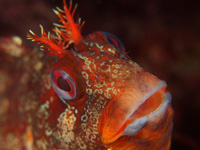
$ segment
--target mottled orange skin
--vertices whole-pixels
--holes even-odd
[[[127,118],[130,113],[140,102],[144,96],[161,83],[158,78],[144,71],[141,67],[126,56],[125,52],[115,48],[106,38],[101,32],[95,32],[84,37],[80,33],[81,23],[74,23],[73,18],[74,11],[70,2],[69,9],[64,0],[64,11],[61,10],[55,11],[59,17],[62,24],[55,28],[56,35],[47,35],[42,27],[42,35],[40,38],[32,32],[27,36],[31,39],[46,46],[41,48],[50,55],[56,55],[50,57],[41,52],[35,51],[32,52],[24,50],[22,55],[12,60],[10,69],[4,65],[0,66],[0,72],[9,77],[8,81],[12,81],[13,83],[7,87],[2,95],[4,104],[9,103],[6,110],[0,112],[1,121],[3,125],[0,128],[0,141],[5,144],[0,149],[8,150],[13,148],[30,150],[35,149],[49,150],[53,149],[64,149],[68,150],[79,149],[100,149],[127,150],[131,149],[138,150],[147,150],[151,149],[160,150],[168,150],[170,145],[172,126],[172,109],[169,103],[164,112],[152,120],[146,122],[139,132],[133,135],[122,135],[125,129],[133,120]],[[64,99],[55,92],[51,84],[50,73],[53,69],[61,70],[67,73],[71,77],[75,84],[76,88],[76,97],[71,100]],[[164,86],[155,92],[158,96],[152,93],[152,101],[140,108],[146,109],[136,111],[138,116],[143,116],[148,115],[160,107],[163,100],[162,96],[167,92]],[[7,64],[11,54],[7,55],[5,49],[1,48],[1,53],[6,56],[1,57]],[[20,87],[15,92],[9,90],[12,86]],[[68,46],[74,43],[73,50],[68,50]],[[21,82],[13,81],[13,78],[16,78]],[[10,140],[7,136],[12,136],[14,140]],[[20,67],[22,72],[17,72]],[[24,79],[26,76],[26,81],[20,81]],[[7,86],[9,82],[3,83]],[[15,62],[19,63],[15,67]],[[65,32],[60,29],[65,29]]]

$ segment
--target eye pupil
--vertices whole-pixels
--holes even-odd
[[[58,87],[63,90],[66,91],[71,91],[71,88],[68,82],[61,76],[59,78],[58,76],[57,83]]]

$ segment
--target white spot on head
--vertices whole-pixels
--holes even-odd
[[[17,36],[13,36],[12,39],[17,46],[18,44],[18,46],[22,45],[22,39],[21,38]]]
[[[43,65],[42,62],[38,61],[40,62],[37,62],[34,66],[35,71],[39,72],[41,69]]]

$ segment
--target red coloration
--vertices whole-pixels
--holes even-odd
[[[5,112],[15,117],[14,121],[9,119],[3,121],[3,135],[6,137],[0,135],[0,139],[5,140],[6,145],[4,149],[8,149],[10,141],[7,140],[10,136],[19,142],[11,148],[21,149],[20,142],[27,150],[36,149],[48,150],[61,149],[67,149],[71,150],[78,149],[87,150],[98,149],[103,150],[107,149],[120,150],[147,150],[151,149],[160,150],[168,150],[170,145],[172,126],[172,118],[173,112],[170,105],[171,97],[169,93],[165,91],[166,83],[153,75],[144,71],[138,64],[128,58],[124,53],[124,48],[122,43],[111,34],[102,32],[95,32],[85,37],[81,37],[80,30],[83,24],[73,22],[73,16],[76,8],[72,10],[72,3],[70,2],[69,9],[64,0],[64,10],[58,9],[54,10],[60,19],[62,25],[55,24],[54,35],[47,35],[41,26],[42,35],[39,37],[32,32],[28,35],[29,39],[45,45],[44,50],[50,54],[58,56],[58,60],[52,58],[48,60],[44,57],[34,53],[29,56],[22,57],[22,62],[15,67],[23,66],[22,71],[21,79],[23,79],[28,76],[27,82],[20,80],[14,85],[21,88],[11,88],[11,92],[15,98],[8,97],[2,99],[6,102],[12,103]],[[57,82],[60,76],[64,77],[63,85],[67,81],[71,88],[71,99],[66,98],[65,94],[67,90],[60,88]],[[73,50],[66,50],[71,43],[74,43]],[[31,62],[27,65],[27,59]],[[18,73],[21,68],[17,68]],[[3,76],[7,77],[7,73]],[[4,70],[8,69],[5,66]]]
[[[72,13],[70,13],[70,12],[72,8],[72,1],[70,1],[70,5],[68,10],[65,0],[63,0],[65,13],[67,18],[67,22],[70,22],[68,23],[67,24],[65,20],[64,19],[63,17],[62,19],[62,15],[58,15],[60,18],[62,22],[65,27],[66,31],[69,27],[70,28],[72,33],[71,32],[72,36],[71,34],[71,39],[75,44],[76,46],[82,39],[82,37],[80,33],[80,28],[81,28],[83,24],[82,23],[79,28],[79,25],[80,24],[75,24],[73,18],[76,8],[76,5]],[[69,39],[63,39],[67,41]],[[64,31],[63,34],[65,34]],[[64,38],[64,35],[63,36]]]
[[[42,26],[40,26],[41,28],[41,35],[42,33],[41,37],[39,37],[31,31],[30,32],[31,34],[28,33],[28,38],[32,39],[32,41],[35,41],[39,43],[44,43],[44,44],[49,46],[47,47],[48,46],[43,47],[45,46],[40,47],[42,48],[41,50],[45,49],[45,51],[46,51],[51,55],[53,55],[62,56],[66,54],[65,50],[63,48],[64,45],[52,37],[52,35],[50,35],[48,36],[44,30]]]
[[[75,93],[77,94],[76,99],[81,99],[81,98],[83,95],[84,84],[81,78],[79,78],[80,74],[79,67],[80,67],[78,63],[77,65],[75,58],[74,60],[74,56],[70,53],[68,53],[67,58],[69,59],[64,58],[64,57],[60,59],[60,62],[53,65],[51,69],[52,70],[58,70],[57,69],[67,72],[70,77],[72,78],[75,83],[76,89],[79,92]],[[71,84],[69,80],[69,83],[72,89],[74,89],[74,85]],[[57,77],[61,74],[57,71],[55,72],[59,74],[56,75]],[[65,69],[66,67],[67,65],[67,70]],[[69,79],[64,78],[67,80]],[[74,91],[73,92],[74,94]]]
[[[82,40],[82,37],[80,31],[82,27],[84,24],[84,22],[81,23],[81,22],[80,18],[78,23],[75,23],[73,19],[77,4],[73,10],[72,9],[72,1],[70,1],[70,4],[68,9],[66,2],[63,0],[64,6],[64,10],[62,10],[59,8],[56,9],[58,10],[54,10],[54,11],[58,17],[59,17],[62,24],[63,25],[57,24],[54,25],[56,26],[54,29],[55,35],[48,33],[48,36],[41,25],[41,37],[39,37],[34,33],[30,30],[30,33],[28,33],[28,39],[32,39],[32,41],[36,41],[36,42],[44,44],[48,46],[41,46],[42,50],[46,51],[51,55],[56,55],[60,57],[64,57],[62,56],[66,55],[66,50],[69,46],[72,42],[73,43],[76,45]],[[69,12],[72,11],[72,13]]]

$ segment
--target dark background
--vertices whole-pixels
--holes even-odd
[[[129,55],[132,59],[143,67],[147,71],[166,81],[168,85],[168,89],[171,93],[173,97],[172,105],[175,111],[174,118],[174,126],[172,142],[172,150],[187,150],[200,149],[200,87],[199,89],[200,81],[200,0],[142,0],[73,0],[73,4],[78,3],[78,7],[75,18],[81,17],[86,22],[82,30],[83,36],[98,30],[110,32],[118,36],[124,44]],[[30,46],[34,46],[36,44],[26,40],[26,35],[29,29],[33,30],[36,34],[40,33],[39,23],[43,25],[46,31],[51,31],[53,27],[52,22],[58,22],[57,16],[53,13],[52,9],[59,5],[62,9],[62,0],[0,0],[0,36],[17,35],[24,39],[25,43]]]

